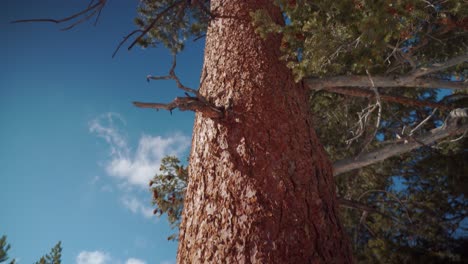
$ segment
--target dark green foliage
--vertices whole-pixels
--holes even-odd
[[[350,236],[356,257],[363,263],[458,263],[467,257],[464,252],[456,250],[464,240],[456,239],[457,235],[467,237],[460,224],[467,216],[466,177],[468,170],[466,163],[468,146],[466,138],[455,142],[443,142],[435,146],[428,146],[399,157],[394,157],[383,162],[338,176],[336,180],[339,197],[366,204],[377,209],[386,216],[376,213],[346,208],[341,208],[342,221]],[[362,136],[348,145],[345,141],[354,136],[351,132],[356,130],[357,114],[363,107],[374,102],[365,99],[348,97],[322,92],[318,92],[312,95],[311,106],[314,112],[316,130],[332,160],[337,160],[358,155],[363,151],[377,149],[389,144],[381,141],[395,140],[398,133],[402,138],[434,111],[431,109],[418,109],[395,104],[383,104],[379,129],[375,132],[376,113],[371,114],[369,124]],[[431,119],[415,131],[415,135],[425,133],[441,124],[448,113],[436,111]],[[429,101],[436,101],[436,93],[421,90],[412,92],[404,91],[405,96],[425,99]],[[378,135],[379,140],[374,140],[374,133]]]
[[[61,250],[62,252],[61,242],[59,242],[52,248],[50,253],[44,256],[38,261],[34,264],[60,264],[61,262]],[[2,263],[8,260],[8,256],[7,253],[10,248],[10,246],[6,241],[6,237],[4,234],[0,239],[0,263]],[[14,259],[9,262],[9,264],[15,264],[16,260]]]
[[[0,263],[6,262],[9,258],[8,255],[8,251],[9,251],[11,247],[10,244],[8,244],[6,240],[7,238],[4,234],[0,239]],[[16,260],[14,259],[10,261],[9,264],[15,264],[16,262]]]
[[[187,0],[165,0],[161,1],[147,0],[141,0],[138,9],[139,16],[135,19],[136,25],[143,30],[147,27],[152,24],[155,19],[158,18],[153,28],[138,42],[141,46],[146,47],[161,44],[170,49],[173,53],[177,53],[183,49],[185,41],[191,36],[199,37],[205,33],[210,16],[207,10],[209,1],[204,1],[198,0],[196,5],[192,5]]]
[[[41,259],[34,264],[60,264],[61,262],[61,254],[62,250],[61,243],[60,241],[51,249],[50,253],[45,255],[46,256],[41,257]]]
[[[172,228],[179,228],[183,206],[183,202],[185,194],[185,190],[187,185],[187,179],[188,175],[187,168],[180,164],[180,162],[176,157],[168,156],[163,158],[160,170],[161,174],[157,174],[150,183],[152,194],[153,192],[153,204],[157,206],[154,212],[159,216],[166,214],[169,222]],[[167,240],[177,240],[177,234],[172,234]]]
[[[276,0],[277,4],[282,7],[287,22],[285,26],[274,24],[262,10],[252,14],[257,25],[259,34],[280,33],[283,37],[283,58],[299,80],[307,76],[327,76],[341,74],[363,74],[368,70],[371,74],[384,73],[400,73],[409,72],[411,64],[426,65],[438,60],[443,60],[465,52],[468,41],[466,30],[468,7],[457,0],[441,1],[426,1],[410,0],[388,1],[356,0],[352,1],[302,0]]]

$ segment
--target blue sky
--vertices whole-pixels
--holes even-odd
[[[160,158],[168,154],[176,154],[185,159],[188,153],[193,123],[193,113],[175,111],[172,115],[165,111],[159,112],[132,107],[131,102],[135,100],[144,101],[167,102],[182,94],[171,81],[146,82],[146,74],[165,75],[171,64],[170,53],[164,48],[144,50],[138,47],[129,52],[123,48],[114,60],[111,53],[124,35],[134,29],[132,22],[138,1],[110,1],[104,10],[97,28],[88,23],[63,33],[57,25],[44,23],[10,24],[10,20],[43,17],[61,18],[78,11],[87,5],[88,1],[26,0],[5,0],[0,11],[0,31],[3,39],[0,43],[0,174],[1,180],[0,199],[2,206],[0,221],[0,234],[6,234],[12,247],[9,255],[19,259],[19,263],[33,263],[61,239],[63,246],[63,263],[93,264],[116,263],[130,264],[153,263],[174,263],[177,243],[165,240],[172,232],[164,218],[158,219],[151,215],[150,196],[145,182],[158,170]],[[184,84],[196,88],[201,70],[204,41],[191,42],[179,58],[177,72]]]

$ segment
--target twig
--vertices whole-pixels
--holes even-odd
[[[358,201],[365,195],[375,192],[379,193],[383,193],[388,196],[389,196],[394,199],[393,200],[397,202],[405,212],[407,216],[410,223],[412,224],[412,220],[406,207],[403,203],[397,196],[392,193],[385,190],[368,190],[359,196]],[[383,202],[385,202],[384,200]]]
[[[452,143],[460,140],[464,138],[466,135],[468,131],[468,130],[466,131],[459,137],[455,139],[449,141],[451,142],[452,142]]]
[[[67,30],[73,28],[74,26],[87,20],[95,14],[98,9],[99,11],[99,15],[102,9],[103,9],[105,5],[107,0],[99,0],[97,3],[93,4],[96,0],[93,0],[89,3],[87,8],[68,17],[66,17],[62,19],[52,19],[48,18],[44,19],[29,19],[17,20],[10,22],[13,23],[18,23],[39,22],[47,22],[52,23],[59,24],[70,21],[83,15],[86,14],[91,11],[94,10],[91,14],[89,14],[84,18],[80,19],[79,21],[74,23],[70,26],[64,28],[61,30]]]
[[[409,136],[412,136],[414,132],[418,129],[432,117],[438,109],[436,107],[429,116],[428,116],[423,120],[414,128],[410,131]]]
[[[136,30],[135,30],[125,36],[114,51],[112,55],[112,57],[113,59],[123,44],[133,35],[137,33],[142,32],[142,30],[138,29]]]
[[[169,75],[163,76],[156,76],[148,75],[147,77],[147,81],[154,80],[167,80],[171,79],[175,81],[177,85],[178,88],[185,91],[186,92],[191,93],[199,97],[200,95],[198,91],[194,89],[184,86],[179,79],[175,73],[176,63],[176,55],[174,55],[172,65],[169,71]]]

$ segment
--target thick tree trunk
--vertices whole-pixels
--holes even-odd
[[[202,95],[218,106],[228,108],[223,119],[210,119],[200,114],[196,115],[190,160],[189,179],[181,228],[177,263],[352,263],[351,251],[338,218],[332,167],[312,127],[308,102],[308,91],[304,86],[294,83],[291,73],[279,59],[280,38],[275,35],[264,41],[254,31],[249,12],[263,7],[279,24],[282,18],[281,13],[269,0],[212,0],[210,9],[220,17],[211,22],[206,39],[205,59],[200,91]]]

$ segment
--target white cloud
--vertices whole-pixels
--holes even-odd
[[[119,114],[113,113],[108,113],[93,120],[89,123],[89,130],[105,140],[109,145],[111,158],[105,165],[107,174],[123,181],[128,186],[137,186],[147,188],[148,183],[159,170],[161,159],[168,155],[180,155],[187,150],[190,144],[189,138],[179,133],[175,133],[167,137],[143,135],[140,139],[136,150],[132,153],[127,140],[119,130],[116,123],[119,121],[125,125],[125,122]]]
[[[153,209],[149,206],[147,206],[141,202],[141,201],[134,197],[124,196],[122,199],[122,204],[132,212],[136,214],[140,214],[144,216],[145,218],[149,218],[153,217]]]
[[[127,264],[146,264],[146,262],[142,260],[134,258],[130,258],[124,263]]]
[[[83,251],[78,254],[78,255],[76,259],[76,263],[79,264],[106,264],[110,263],[110,256],[108,253],[99,251]]]

